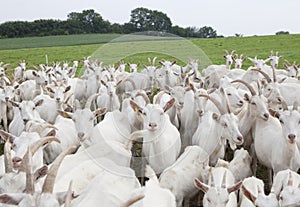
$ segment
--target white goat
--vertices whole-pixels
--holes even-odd
[[[118,165],[107,159],[103,159],[103,160],[99,162],[99,166],[103,168],[102,171],[97,174],[97,176],[92,179],[86,189],[81,193],[79,197],[75,199],[72,203],[72,207],[89,206],[97,206],[100,202],[102,206],[119,207],[124,203],[130,198],[132,192],[140,188],[140,184],[136,177],[133,170],[127,167],[116,166]]]
[[[232,172],[234,176],[236,181],[239,181],[251,176],[252,174],[251,165],[252,159],[248,152],[242,148],[240,149],[235,151],[234,154],[234,158],[229,162],[228,162],[224,160],[218,159],[218,161],[216,165],[216,167],[223,167],[227,168]]]
[[[279,207],[278,201],[275,194],[273,193],[268,194],[270,195],[265,195],[264,190],[264,185],[263,181],[255,177],[251,177],[244,179],[241,189],[240,194],[240,207]]]
[[[169,117],[165,112],[172,107],[175,102],[174,98],[169,101],[166,104],[163,108],[158,105],[149,104],[142,108],[132,101],[130,103],[132,107],[135,111],[139,111],[142,115],[144,126],[144,130],[137,131],[131,134],[130,140],[135,140],[140,137],[143,137],[143,152],[148,162],[158,174],[162,172],[165,168],[171,165],[175,162],[179,154],[181,147],[181,143],[179,131],[177,129],[170,121]]]
[[[178,158],[174,164],[164,170],[160,176],[159,180],[160,182],[160,186],[168,189],[175,195],[176,199],[177,206],[181,206],[184,198],[191,198],[197,193],[197,189],[194,185],[194,178],[197,178],[203,182],[207,183],[209,168],[208,163],[209,157],[205,150],[198,146],[188,146],[180,157]]]
[[[284,111],[271,111],[273,116],[270,116],[267,121],[258,119],[253,130],[254,143],[256,155],[260,163],[273,170],[274,174],[275,174],[281,170],[290,169],[296,172],[300,167],[300,154],[297,145],[297,131],[299,127],[300,119],[300,114],[295,108],[290,111],[285,106]],[[271,183],[271,178],[269,178]]]
[[[203,198],[203,206],[206,207],[236,207],[237,205],[237,198],[235,193],[233,192],[239,189],[242,183],[242,181],[238,182],[239,183],[234,184],[235,180],[234,176],[232,174],[228,169],[222,167],[218,167],[216,168],[212,168],[209,178],[208,185],[200,181],[196,178],[195,180],[195,184],[197,188],[198,188],[205,193],[204,197]]]
[[[217,161],[218,158],[223,158],[225,154],[225,150],[226,140],[227,140],[240,146],[243,142],[243,137],[238,129],[237,118],[232,112],[231,114],[230,108],[227,113],[221,104],[215,99],[209,96],[205,95],[199,95],[207,98],[215,104],[219,111],[221,115],[215,113],[210,111],[205,112],[201,118],[199,118],[199,122],[198,127],[192,138],[192,144],[200,146],[205,149],[210,156],[210,163],[214,165]],[[231,147],[233,148],[233,144]]]
[[[160,207],[175,207],[176,205],[175,196],[171,193],[169,189],[166,189],[160,186],[159,182],[152,168],[148,165],[146,168],[146,175],[149,179],[146,183],[144,187],[133,192],[133,195],[139,195],[143,194],[145,197],[141,200],[132,205],[132,207],[137,207],[141,206],[146,207],[151,207],[155,206]]]

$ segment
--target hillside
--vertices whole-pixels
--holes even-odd
[[[45,56],[47,53],[50,62],[80,60],[95,53],[105,43],[109,42],[114,39],[121,36],[117,34],[94,34],[92,35],[76,35],[58,36],[40,37],[24,38],[0,39],[0,61],[12,64],[12,69],[21,60],[26,60],[31,65],[36,65],[41,63],[45,63]],[[243,53],[244,56],[253,57],[256,55],[260,58],[266,58],[271,50],[278,51],[280,55],[291,62],[296,61],[300,64],[300,33],[293,35],[261,36],[245,37],[234,37],[207,39],[178,39],[184,41],[185,47],[189,44],[197,47],[205,53],[213,64],[223,64],[224,49],[231,50],[236,50],[237,53]],[[106,54],[112,56],[126,48],[130,54],[122,57],[125,61],[147,63],[147,56],[158,56],[158,59],[169,58],[173,59],[174,55],[160,52],[160,54],[154,51],[144,52],[137,54],[130,53],[130,47],[140,41],[132,42],[132,40],[128,44],[111,54]],[[181,61],[185,62],[190,54],[190,50],[182,51],[182,45],[178,42],[172,40],[172,50],[181,52]],[[250,61],[246,61],[245,68],[252,65]],[[165,47],[165,42],[159,42],[162,49]],[[151,46],[152,42],[147,42],[145,43]]]

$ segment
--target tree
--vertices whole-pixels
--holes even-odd
[[[68,14],[68,20],[66,21],[69,21],[76,25],[76,24],[80,27],[82,28],[83,32],[88,33],[93,33],[102,32],[104,33],[109,32],[110,23],[108,21],[104,21],[101,15],[97,13],[92,9],[88,10],[84,10],[80,13],[74,12],[70,12],[72,13]]]
[[[276,35],[289,34],[289,32],[287,31],[278,31],[280,32],[276,32]]]
[[[215,30],[211,27],[207,26],[203,26],[205,27],[200,28],[198,32],[197,32],[199,37],[204,38],[213,38],[217,37],[217,33],[216,30]]]
[[[141,7],[135,9],[131,11],[131,18],[129,23],[133,25],[135,29],[135,31],[148,31],[152,30],[153,31],[162,31],[166,32],[171,30],[172,24],[170,18],[165,14],[161,12],[155,10],[153,11],[146,8]]]

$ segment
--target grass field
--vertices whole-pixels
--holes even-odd
[[[269,54],[271,50],[278,51],[280,55],[291,62],[296,61],[300,64],[300,34],[295,35],[260,36],[246,37],[233,37],[210,39],[193,39],[163,40],[131,41],[125,45],[120,44],[117,50],[106,49],[105,54],[101,54],[97,56],[101,60],[102,55],[113,56],[126,50],[128,52],[121,58],[128,62],[136,62],[147,63],[147,57],[152,57],[157,56],[159,60],[166,58],[172,59],[177,58],[182,65],[190,56],[196,55],[186,48],[188,47],[201,49],[208,57],[212,64],[222,64],[225,62],[223,57],[224,53],[224,49],[231,50],[236,50],[237,53],[242,53],[249,57],[259,56],[257,58],[266,58]],[[108,46],[103,44],[121,36],[117,34],[89,34],[87,35],[53,36],[47,37],[18,38],[12,39],[0,39],[0,61],[12,64],[11,69],[15,67],[20,60],[26,60],[31,65],[36,65],[41,63],[45,63],[45,55],[47,54],[50,62],[79,60],[91,55],[100,50],[102,46]],[[135,47],[144,47],[145,43],[147,46],[142,52],[134,53],[134,51],[130,53],[130,49],[135,45]],[[153,51],[148,49],[156,43],[158,48]],[[247,60],[244,64],[245,68],[253,64]],[[175,55],[180,53],[180,59]],[[168,47],[168,51],[163,50]],[[116,61],[119,58],[115,57]]]

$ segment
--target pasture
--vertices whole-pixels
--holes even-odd
[[[81,60],[85,57],[92,55],[94,53],[106,43],[121,36],[117,34],[87,34],[85,35],[53,36],[49,37],[34,37],[26,38],[4,39],[0,39],[0,61],[12,64],[11,68],[15,67],[20,60],[25,60],[29,63],[29,67],[35,65],[45,62],[45,55],[48,54],[49,63],[66,61]],[[296,34],[294,35],[261,36],[243,37],[232,37],[208,39],[199,39],[193,38],[185,40],[190,42],[193,45],[201,49],[208,57],[213,64],[224,64],[225,62],[223,57],[225,49],[229,50],[236,50],[236,53],[249,57],[259,56],[257,58],[267,58],[271,50],[276,51],[286,59],[291,62],[295,61],[299,64],[300,60],[300,49],[298,45],[300,44],[300,35]],[[152,53],[145,53],[133,54],[122,59],[126,62],[139,62],[142,64],[147,64],[147,57],[152,57],[157,56],[159,60],[166,58],[175,58],[166,54]],[[174,48],[174,50],[180,51],[182,46],[175,41]],[[244,62],[244,69],[253,64],[249,61]],[[188,60],[182,60],[178,62],[182,64],[183,62]],[[186,56],[189,56],[188,51],[186,51]],[[165,44],[161,44],[162,49]],[[278,65],[281,69],[282,64]],[[152,42],[148,42],[147,44],[152,44]]]

